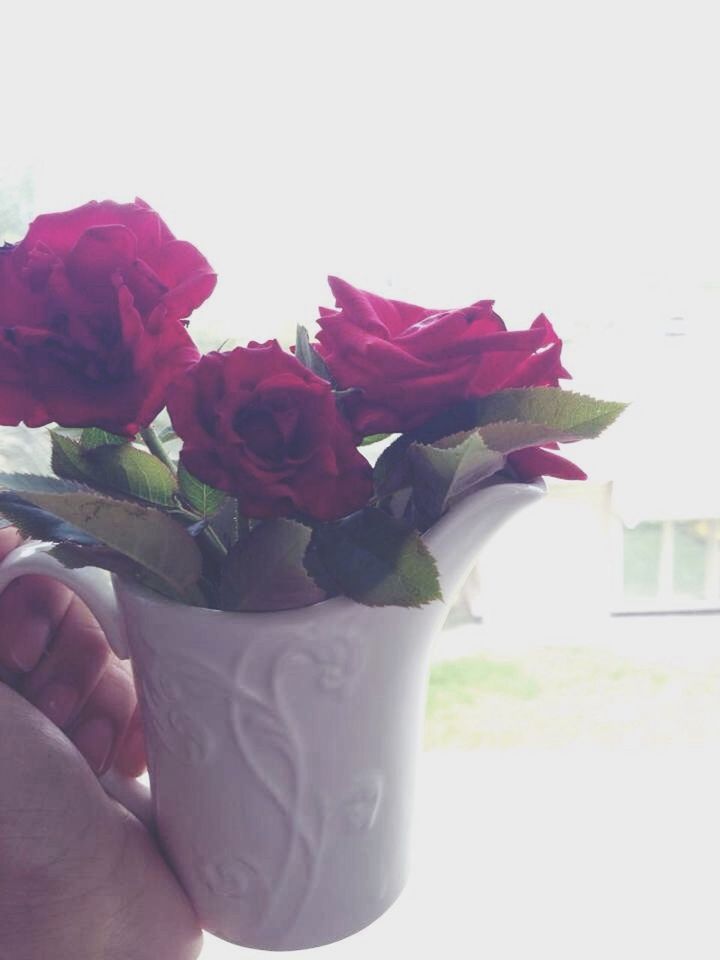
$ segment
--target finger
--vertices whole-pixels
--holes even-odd
[[[139,777],[145,770],[147,765],[144,734],[138,706],[136,707],[125,735],[119,746],[115,758],[114,764],[118,772],[130,777]]]
[[[68,731],[68,735],[96,773],[104,773],[112,764],[120,743],[124,740],[136,707],[136,697],[132,679],[115,659],[111,658],[101,676]]]
[[[0,665],[11,671],[26,673],[35,668],[68,611],[73,595],[66,587],[56,580],[38,576],[26,576],[13,581],[0,596]]]
[[[14,527],[5,527],[0,530],[0,560],[4,559],[10,551],[21,545],[23,541],[21,536]]]
[[[21,693],[59,727],[65,730],[77,716],[103,674],[112,655],[101,628],[87,608],[77,596],[71,594],[71,600],[66,613],[59,625],[46,654],[35,669],[24,677],[19,688]]]

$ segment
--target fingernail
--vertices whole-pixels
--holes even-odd
[[[22,631],[14,640],[9,649],[9,656],[16,668],[23,672],[28,672],[35,668],[46,648],[49,640],[50,625],[48,619],[38,618],[28,618],[23,622]]]
[[[99,774],[105,772],[115,737],[115,730],[110,721],[103,717],[95,717],[79,726],[72,736],[73,742],[95,772]]]
[[[34,699],[35,706],[42,712],[55,724],[59,727],[63,727],[71,717],[76,708],[79,698],[76,690],[66,684],[52,683],[42,689],[40,693]]]

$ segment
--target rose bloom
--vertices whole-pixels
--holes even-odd
[[[447,310],[425,308],[399,301],[387,299],[356,288],[337,277],[328,278],[338,309],[321,308],[317,348],[339,388],[361,388],[359,393],[346,399],[346,409],[358,434],[407,432],[463,400],[479,398],[507,388],[557,386],[560,379],[569,377],[560,360],[562,344],[548,319],[541,314],[526,331],[508,331],[502,319],[493,311],[493,300],[479,301],[463,308]],[[575,479],[586,475],[565,460],[541,448],[529,448],[507,458],[519,479],[526,480],[542,475],[556,475]]]
[[[75,427],[95,426],[130,437],[149,424],[164,406],[168,383],[198,358],[198,352],[182,321],[211,294],[217,278],[206,260],[192,244],[176,240],[161,218],[141,200],[132,203],[92,202],[73,210],[37,217],[21,243],[0,247],[0,424],[38,426],[52,422]]]
[[[204,356],[169,388],[168,408],[175,431],[184,441],[180,460],[193,476],[238,498],[240,509],[246,516],[260,518],[304,514],[319,520],[334,520],[364,506],[372,494],[372,473],[369,463],[357,449],[352,429],[339,411],[331,387],[273,341],[224,352],[213,352]]]

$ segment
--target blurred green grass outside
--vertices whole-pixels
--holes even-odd
[[[544,647],[505,658],[493,653],[435,663],[431,672],[427,703],[425,749],[473,749],[489,747],[566,746],[574,744],[633,745],[654,746],[720,742],[720,659],[692,667],[638,662],[610,651],[587,647]]]

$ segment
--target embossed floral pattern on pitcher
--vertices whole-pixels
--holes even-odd
[[[21,547],[0,569],[0,590],[13,578],[30,572],[53,576],[68,584],[89,604],[119,655],[132,657],[147,740],[155,829],[206,930],[246,947],[276,950],[309,948],[341,939],[371,923],[391,905],[406,884],[409,860],[415,768],[422,730],[429,648],[464,577],[485,541],[512,513],[542,496],[541,485],[505,484],[482,489],[465,498],[424,536],[439,562],[443,599],[418,609],[364,606],[341,596],[300,610],[236,614],[177,605],[138,587],[89,569],[67,570],[42,546]],[[108,780],[107,789],[120,792],[120,784]]]

